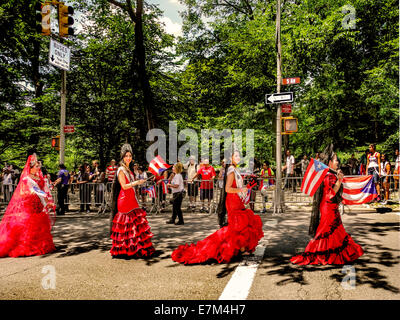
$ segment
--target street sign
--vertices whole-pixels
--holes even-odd
[[[65,125],[64,128],[64,133],[73,133],[74,131],[74,125]]]
[[[292,111],[292,105],[290,104],[282,104],[282,113],[291,113]]]
[[[284,92],[282,93],[266,94],[265,97],[265,102],[266,104],[279,103],[284,103],[293,102],[293,92]]]
[[[299,77],[295,77],[293,78],[283,78],[282,81],[282,85],[287,85],[296,84],[300,83],[300,79]]]
[[[52,39],[50,39],[49,58],[49,63],[64,70],[69,71],[70,59],[70,49],[66,46]]]

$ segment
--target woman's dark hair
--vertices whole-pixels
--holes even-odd
[[[224,168],[224,172],[223,185],[222,194],[217,208],[218,222],[221,228],[227,225],[226,216],[226,189],[225,191],[226,185],[227,175],[227,171],[230,165],[225,163]]]
[[[112,184],[112,201],[111,205],[110,224],[110,235],[112,232],[112,228],[113,220],[118,211],[117,202],[118,202],[118,198],[121,188],[121,186],[118,179],[118,175],[116,173]],[[121,153],[120,166],[124,166],[123,159],[124,157],[127,152],[133,153],[129,150],[125,151],[122,155]],[[133,162],[131,161],[129,165],[129,170],[133,172]]]
[[[314,195],[313,200],[312,212],[311,215],[309,229],[309,235],[314,238],[319,225],[320,217],[320,205],[323,195],[324,185],[323,181]],[[322,162],[327,165],[329,164],[329,161],[333,160],[335,156],[337,157],[336,153],[333,150],[333,146],[331,143],[325,150],[323,154],[319,154],[322,158]],[[343,185],[342,185],[337,193],[331,200],[332,202],[337,203],[341,202],[343,189]]]

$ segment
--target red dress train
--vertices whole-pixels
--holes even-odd
[[[146,211],[140,208],[133,187],[126,190],[121,189],[118,198],[117,207],[118,205],[118,211],[113,220],[111,237],[112,241],[112,247],[110,251],[112,256],[145,257],[151,256],[155,251],[151,239],[153,236],[146,218]],[[125,175],[126,183],[130,183],[128,179]]]
[[[177,262],[187,264],[192,264],[201,263],[210,260],[215,260],[219,263],[228,263],[232,258],[238,254],[241,248],[245,248],[246,251],[253,252],[259,241],[263,237],[262,222],[260,217],[254,214],[252,210],[246,209],[243,203],[237,194],[232,193],[228,193],[226,199],[226,206],[228,217],[228,225],[218,230],[204,239],[194,244],[187,244],[179,246],[172,254],[171,259]],[[236,181],[234,179],[232,187],[236,189]]]
[[[324,180],[324,186],[323,195],[320,206],[320,222],[315,236],[308,244],[304,252],[291,258],[291,262],[295,264],[304,265],[310,264],[315,265],[321,264],[340,265],[353,261],[360,257],[363,253],[363,249],[347,234],[343,226],[337,203],[332,203],[331,200],[335,195],[333,187],[337,180],[335,175],[328,173]]]

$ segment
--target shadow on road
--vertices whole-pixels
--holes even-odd
[[[369,285],[373,288],[378,288],[386,290],[396,294],[400,293],[399,288],[391,285],[388,278],[385,274],[388,270],[383,270],[383,267],[396,267],[399,262],[399,250],[387,247],[382,244],[382,238],[390,233],[399,233],[399,223],[393,222],[381,222],[369,223],[365,216],[354,217],[351,225],[344,224],[345,229],[352,237],[364,250],[364,255],[352,263],[347,264],[355,267],[356,273],[357,285],[365,284]],[[262,266],[265,270],[264,275],[268,276],[277,275],[281,278],[275,285],[282,286],[291,283],[296,283],[301,285],[305,285],[309,284],[305,278],[306,273],[324,270],[338,270],[329,277],[341,283],[345,274],[342,271],[344,266],[331,266],[333,265],[319,266],[314,265],[303,266],[295,265],[290,262],[290,258],[296,254],[303,251],[310,239],[307,233],[308,227],[308,223],[302,223],[293,225],[284,224],[284,232],[269,239],[268,249],[264,257],[264,262]],[[390,273],[397,274],[394,270]]]

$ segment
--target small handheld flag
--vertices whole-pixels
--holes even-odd
[[[162,156],[158,156],[151,160],[149,167],[149,170],[152,174],[156,176],[161,175],[161,173],[170,168],[171,166],[166,163],[161,157]]]
[[[154,186],[148,188],[147,189],[146,187],[145,192],[149,194],[150,198],[156,198],[156,192]]]
[[[329,167],[323,163],[316,160],[312,158],[308,166],[304,177],[302,182],[301,189],[302,192],[310,196],[313,196],[325,177],[329,170]]]

